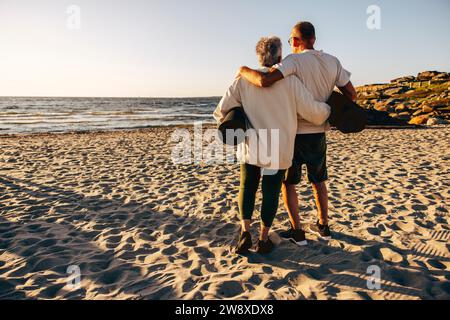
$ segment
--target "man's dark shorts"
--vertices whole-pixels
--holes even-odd
[[[301,173],[303,164],[307,165],[308,179],[311,183],[320,183],[328,180],[328,177],[326,161],[327,146],[326,141],[326,133],[317,133],[315,134],[302,134],[296,136],[295,145],[293,164],[291,168],[286,173],[286,177],[285,182],[289,184],[296,185],[301,182]]]

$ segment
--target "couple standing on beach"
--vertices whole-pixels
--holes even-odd
[[[253,245],[250,232],[251,220],[255,205],[256,194],[262,177],[261,231],[256,251],[262,254],[270,253],[275,247],[268,235],[278,208],[280,192],[282,193],[285,207],[289,215],[291,228],[279,234],[284,238],[289,239],[300,246],[307,244],[305,233],[301,228],[296,185],[300,183],[302,164],[307,165],[308,179],[311,182],[318,211],[318,222],[309,228],[311,232],[326,240],[331,238],[330,230],[328,226],[328,193],[326,183],[328,179],[326,160],[327,145],[325,132],[331,130],[327,120],[330,115],[330,108],[325,102],[329,98],[335,87],[352,100],[356,100],[356,92],[350,80],[350,73],[343,68],[336,57],[314,49],[316,39],[314,26],[308,22],[299,22],[292,30],[289,42],[293,53],[282,60],[282,42],[278,37],[261,38],[256,47],[256,51],[261,68],[256,70],[241,66],[238,76],[218,105],[214,113],[215,118],[220,124],[229,111],[238,106],[243,106],[246,115],[254,130],[277,130],[279,142],[277,148],[277,166],[275,174],[268,167],[267,163],[258,160],[258,156],[252,155],[253,150],[247,146],[248,138],[242,145],[240,184],[239,195],[239,208],[242,228],[235,253],[246,254]],[[272,150],[268,143],[260,143],[265,152]]]

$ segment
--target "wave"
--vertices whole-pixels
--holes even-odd
[[[141,128],[157,126],[188,125],[200,121],[206,123],[215,123],[212,114],[220,98],[38,98],[0,97],[0,129],[2,133],[43,132],[57,132],[95,130],[99,129],[106,130]]]

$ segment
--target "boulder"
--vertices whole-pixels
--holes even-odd
[[[389,108],[389,106],[382,102],[378,102],[380,103],[375,104],[374,109],[381,112],[387,112]]]
[[[420,103],[416,102],[417,101],[413,101],[411,102],[410,103],[409,108],[412,109],[416,110],[417,109],[421,108],[421,107]]]
[[[386,95],[390,96],[395,95],[406,92],[409,88],[401,86],[402,87],[397,87],[385,90],[384,93]]]
[[[391,83],[399,83],[410,82],[415,80],[415,77],[413,76],[404,76],[406,77],[402,77],[391,80]]]
[[[425,113],[430,113],[434,111],[434,109],[428,105],[423,105],[422,108],[422,112]]]
[[[439,123],[443,121],[450,121],[450,72],[425,71],[420,73],[417,77],[407,76],[394,79],[389,83],[368,85],[356,88],[359,96],[358,102],[368,113],[368,120],[370,125],[395,125],[420,126],[426,124],[430,118],[430,123]],[[411,125],[407,124],[410,120]]]
[[[409,124],[416,125],[420,125],[424,124],[428,121],[429,117],[429,115],[422,115],[412,118],[409,122]]]
[[[366,111],[367,119],[367,123],[368,125],[387,126],[408,126],[408,122],[403,119],[396,117],[392,117],[386,112],[381,112],[376,110],[370,109]]]
[[[448,73],[442,72],[444,73],[440,73],[432,78],[432,80],[445,80],[450,79],[450,74]]]
[[[401,112],[403,113],[399,113],[396,118],[402,120],[409,121],[411,119],[411,115],[407,112]]]
[[[437,71],[425,71],[418,74],[417,79],[421,81],[426,80],[430,80],[434,77],[438,75],[440,73]]]
[[[429,126],[444,124],[445,124],[449,123],[445,120],[441,118],[437,117],[432,117],[428,119],[426,124]]]
[[[399,103],[401,103],[404,101],[395,98],[391,98],[389,99],[388,99],[385,101],[386,105],[393,106]]]
[[[445,113],[450,113],[450,106],[442,105],[440,106],[438,106],[434,107],[438,110],[437,111]]]
[[[367,105],[369,102],[369,100],[357,100],[357,103],[360,105]]]
[[[395,109],[396,112],[401,112],[409,109],[407,105],[403,103],[404,104],[399,104]]]

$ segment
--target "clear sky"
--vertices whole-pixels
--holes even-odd
[[[0,0],[0,96],[139,96],[144,97],[215,96],[223,94],[241,65],[258,66],[253,47],[261,36],[276,35],[282,38],[285,56],[291,51],[287,43],[291,27],[299,20],[311,21],[316,27],[317,38],[316,49],[321,49],[338,57],[346,69],[353,73],[352,80],[356,85],[388,81],[399,76],[415,74],[424,70],[450,71],[450,0],[417,1],[413,0],[328,0],[276,0],[228,0],[224,1],[204,0],[121,0]],[[381,10],[381,30],[369,30],[366,24],[369,15],[366,11],[369,5],[378,5]],[[71,4],[80,7],[80,29],[73,29],[73,11],[67,14],[67,9]]]

